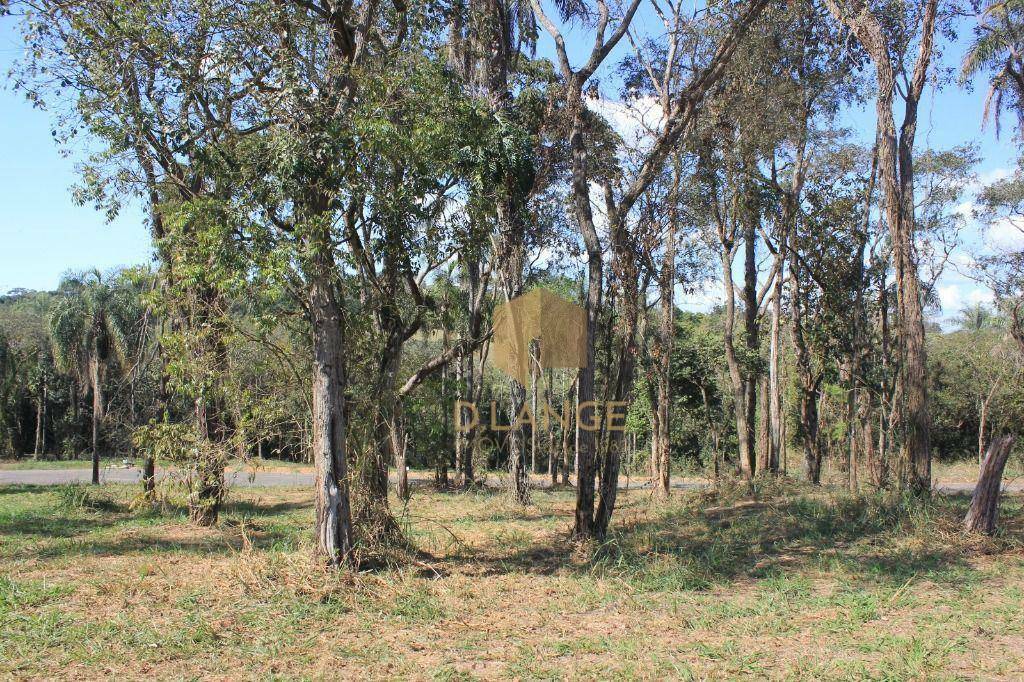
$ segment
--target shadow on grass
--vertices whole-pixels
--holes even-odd
[[[52,492],[54,486],[50,485],[4,483],[6,484],[0,484],[0,496],[7,495],[38,494],[42,494]]]
[[[50,508],[15,510],[7,514],[0,513],[0,536],[9,540],[4,550],[7,558],[42,559],[75,556],[112,556],[129,554],[186,552],[204,555],[233,554],[245,548],[268,549],[295,541],[297,537],[293,528],[282,522],[288,513],[313,508],[310,502],[281,501],[266,503],[249,500],[230,500],[223,506],[220,523],[216,528],[202,529],[188,525],[188,510],[181,504],[165,503],[161,507],[129,510],[126,504],[117,503],[116,507],[87,510],[66,510],[56,503]]]
[[[312,501],[288,501],[272,503],[266,503],[259,500],[231,500],[224,506],[224,512],[230,514],[240,514],[246,516],[271,516],[301,510],[311,510],[315,507]]]
[[[723,500],[710,493],[691,498],[691,502],[651,511],[647,518],[615,525],[609,539],[580,560],[572,561],[576,550],[566,537],[551,537],[545,542],[510,543],[501,557],[466,557],[486,575],[519,572],[542,575],[559,572],[622,579],[643,590],[703,589],[744,578],[758,578],[809,569],[842,570],[855,579],[899,586],[917,575],[939,583],[962,585],[972,575],[970,541],[957,531],[970,500],[968,496],[944,496],[925,502],[900,498],[833,496],[812,490],[805,493]],[[1024,541],[1020,500],[1003,500],[1004,536],[995,543],[1019,543]]]

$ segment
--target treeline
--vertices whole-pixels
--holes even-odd
[[[74,345],[93,397],[93,414],[107,412],[105,385],[116,376],[148,394],[142,404],[128,400],[133,443],[144,456],[186,465],[194,521],[216,522],[227,457],[262,449],[307,457],[316,465],[317,553],[329,563],[351,562],[372,548],[402,543],[386,499],[392,470],[405,497],[409,461],[433,461],[440,481],[472,486],[482,463],[507,463],[511,495],[528,502],[528,471],[559,443],[562,476],[576,474],[575,538],[602,539],[610,526],[624,459],[646,448],[654,490],[667,495],[674,453],[703,458],[748,477],[795,468],[790,446],[815,484],[828,453],[841,453],[853,487],[862,462],[873,485],[928,494],[937,433],[935,386],[929,387],[925,313],[966,218],[956,209],[973,181],[974,149],[923,150],[917,141],[918,107],[936,69],[937,41],[959,29],[959,14],[933,0],[899,3],[713,2],[693,13],[681,3],[518,3],[490,0],[447,3],[173,1],[144,6],[118,0],[16,1],[28,49],[15,81],[31,100],[54,111],[58,142],[86,136],[95,153],[84,162],[76,197],[114,215],[129,197],[144,204],[156,252],[154,270],[133,285],[141,291],[132,335],[124,335],[112,307],[122,284],[95,277],[82,285],[81,312],[49,327]],[[494,374],[488,363],[493,308],[543,283],[580,302],[586,312],[584,355],[579,371],[544,377],[542,338],[531,382]],[[991,32],[993,18],[1019,26],[1018,4],[999,1],[983,12],[965,72],[990,72],[1001,105],[1019,106],[1017,33]],[[580,409],[573,424],[550,429],[523,419],[491,445],[446,403],[496,400],[512,424],[543,394],[571,398]],[[1009,339],[1021,340],[1019,259],[977,260],[1007,319]],[[721,284],[725,307],[704,319],[678,315],[679,297],[711,281]],[[978,211],[1020,215],[1020,177],[987,189]],[[862,105],[876,111],[875,144],[863,148],[840,124],[842,113]],[[605,404],[632,404],[631,429],[589,428]],[[989,384],[985,422],[1010,425]]]
[[[153,454],[133,441],[154,420],[180,421],[189,417],[190,405],[179,400],[170,405],[170,414],[156,414],[161,378],[157,328],[144,303],[155,282],[150,271],[134,269],[105,274],[93,272],[67,278],[56,292],[14,291],[0,297],[0,367],[2,372],[4,416],[0,436],[5,456],[68,460],[97,455],[118,459]],[[979,458],[993,433],[1018,432],[1024,422],[1024,395],[1019,390],[1019,362],[1008,329],[1011,320],[980,303],[964,308],[946,333],[935,323],[928,327],[929,386],[933,409],[935,453],[943,462]],[[738,470],[736,425],[728,415],[730,383],[723,348],[724,314],[720,307],[710,312],[674,312],[675,329],[669,386],[671,398],[670,469],[720,476]],[[236,423],[245,426],[233,455],[239,462],[285,461],[308,463],[310,415],[304,404],[310,387],[304,373],[293,370],[304,362],[303,335],[280,325],[269,339],[241,334],[233,339],[229,384],[240,388],[232,402]],[[430,375],[404,403],[410,424],[405,459],[411,468],[433,470],[437,488],[446,489],[461,481],[455,443],[462,437],[454,402],[461,393],[454,377],[443,371]],[[553,483],[569,483],[574,470],[574,424],[560,419],[568,402],[570,421],[575,410],[575,371],[543,369],[526,386],[543,403],[526,406],[539,429],[529,446],[529,470],[550,476]],[[823,424],[822,452],[834,471],[849,474],[850,440],[858,428],[857,416],[848,413],[848,395],[835,367],[823,382],[817,401]],[[651,389],[646,376],[637,377],[625,422],[624,467],[633,478],[649,476],[653,443]],[[798,387],[792,339],[784,331],[781,356],[783,428],[779,469],[793,475],[803,474]],[[399,374],[406,377],[446,349],[445,335],[455,331],[430,325],[411,340]],[[505,374],[487,365],[477,405],[479,421],[489,427],[492,403],[498,407],[497,424],[509,425]],[[508,444],[499,431],[475,440],[471,456],[481,473],[505,470],[509,459]],[[97,338],[97,355],[92,357],[89,342],[72,348],[68,341],[89,336],[97,300],[109,301],[109,339]],[[527,287],[543,287],[571,297],[572,280],[532,277]],[[769,426],[767,409],[756,413],[758,453],[766,453]],[[234,329],[251,329],[258,323],[241,304],[231,318]],[[465,304],[453,289],[455,329]],[[182,461],[172,449],[164,455],[164,465]],[[68,310],[84,312],[70,328]],[[557,416],[545,420],[544,403],[551,405]],[[92,386],[94,365],[99,372],[99,392]],[[608,361],[599,366],[599,376],[608,372]],[[440,298],[447,283],[434,284]],[[301,309],[287,315],[301,321]]]

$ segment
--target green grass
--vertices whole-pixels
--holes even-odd
[[[348,677],[439,679],[686,679],[760,677],[799,679],[903,679],[1016,677],[1024,667],[1024,511],[1019,497],[1005,501],[1003,535],[993,540],[964,537],[956,529],[968,500],[943,497],[924,503],[896,498],[854,497],[789,485],[760,484],[752,496],[743,487],[679,495],[666,505],[653,505],[643,492],[623,493],[608,542],[583,549],[567,542],[573,504],[572,491],[535,492],[534,505],[523,510],[492,493],[416,493],[402,522],[418,551],[405,566],[353,576],[316,570],[309,562],[312,507],[307,490],[247,490],[234,492],[217,529],[192,529],[179,499],[172,495],[160,509],[138,506],[137,488],[129,486],[0,486],[0,676],[39,677]]]

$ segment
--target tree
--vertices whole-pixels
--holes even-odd
[[[1018,126],[1024,127],[1024,29],[1024,3],[1019,0],[986,0],[972,4],[980,7],[979,23],[975,30],[975,38],[964,57],[959,80],[964,83],[977,74],[987,72],[989,76],[989,87],[985,102],[984,115],[985,121],[991,115],[999,135],[1001,113],[1008,106],[1016,111]]]
[[[664,124],[646,153],[641,158],[620,191],[614,191],[610,178],[603,178],[604,207],[608,223],[609,239],[623,290],[622,303],[625,315],[620,341],[616,384],[611,394],[618,401],[632,388],[636,349],[636,334],[641,305],[635,252],[630,247],[636,235],[630,234],[628,222],[634,207],[659,173],[667,156],[691,128],[700,104],[711,87],[719,80],[746,31],[769,3],[756,0],[740,7],[735,18],[724,19],[725,31],[694,71],[688,81],[669,95],[670,109],[664,116]],[[587,120],[583,91],[595,72],[625,35],[641,1],[633,0],[625,9],[610,34],[606,34],[613,20],[609,3],[599,0],[592,48],[582,67],[572,67],[561,31],[546,14],[538,0],[531,1],[537,19],[554,41],[559,69],[564,82],[566,114],[570,121],[571,188],[574,217],[588,255],[586,361],[578,380],[580,420],[593,424],[595,345],[603,306],[602,299],[604,249],[594,221],[590,192],[592,170],[589,145],[586,138]],[[614,507],[618,484],[620,432],[615,432],[599,462],[595,433],[583,430],[578,440],[578,478],[574,536],[579,539],[604,538]],[[594,480],[599,463],[602,471],[600,505],[594,511]],[[566,5],[562,17],[565,21],[579,14],[582,9]],[[735,8],[726,3],[723,14]]]
[[[899,353],[899,385],[898,420],[902,449],[900,483],[919,494],[929,494],[931,487],[931,461],[930,420],[926,379],[926,354],[922,291],[915,248],[914,148],[919,104],[925,87],[933,51],[939,0],[908,3],[906,15],[901,4],[891,8],[896,16],[880,15],[887,8],[878,8],[863,0],[842,4],[832,0],[825,0],[830,12],[849,28],[874,65],[876,78],[876,133],[879,177],[884,199],[884,213],[892,244],[892,259],[896,273],[898,325],[896,335]],[[917,56],[909,70],[911,74],[904,88],[897,89],[897,74],[906,69],[904,58],[910,51],[910,39],[919,34]],[[895,124],[893,106],[897,91],[904,99],[904,115],[898,131]]]
[[[960,329],[968,331],[979,331],[992,325],[995,321],[995,316],[992,310],[982,302],[978,302],[961,308],[955,319],[956,323]]]
[[[136,293],[115,280],[107,279],[97,270],[68,278],[62,282],[50,315],[50,327],[55,359],[59,367],[72,373],[92,389],[92,484],[99,484],[100,432],[107,403],[103,393],[108,372],[116,372],[127,368],[134,328],[142,317]]]

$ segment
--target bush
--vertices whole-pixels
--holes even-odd
[[[59,508],[66,511],[118,511],[119,505],[107,495],[96,490],[84,484],[65,484],[57,487],[56,492]]]

